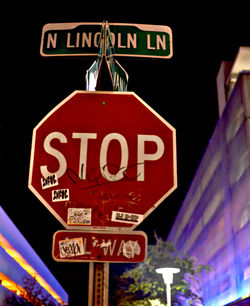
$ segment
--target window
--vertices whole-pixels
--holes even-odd
[[[206,208],[203,215],[204,219],[204,224],[206,225],[210,220],[217,210],[220,205],[222,204],[223,198],[223,190],[220,190],[216,192],[211,201]]]
[[[226,132],[226,140],[228,144],[231,140],[236,134],[242,123],[244,118],[244,114],[242,105],[240,105],[237,110],[230,123],[230,121],[229,120]]]
[[[245,132],[245,127],[243,124],[236,136],[232,141],[229,147],[229,158],[228,162],[229,166],[230,184],[232,185],[236,183],[240,178],[247,168],[249,167],[248,154],[246,139]]]

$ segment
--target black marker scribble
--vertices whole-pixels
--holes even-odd
[[[80,178],[79,176],[72,168],[68,168],[67,170],[67,174],[69,178],[74,184],[78,184],[81,190],[82,189],[88,189],[93,188],[99,186],[111,184],[121,182],[128,182],[136,180],[140,175],[141,174],[130,176],[128,171],[144,163],[137,163],[131,165],[126,168],[125,167],[119,168],[117,165],[113,164],[106,164],[102,169],[102,174],[99,167],[91,168],[86,176],[86,179],[82,179],[82,174]],[[105,175],[105,169],[109,167],[109,168],[113,167],[117,172],[114,174],[112,174],[112,181],[108,180],[107,179],[103,174]],[[118,179],[116,179],[116,175],[118,173],[124,169],[122,173],[122,178]],[[84,165],[81,165],[81,175],[83,170]],[[87,187],[86,185],[87,182]]]

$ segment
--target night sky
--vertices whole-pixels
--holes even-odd
[[[1,53],[2,95],[0,107],[0,126],[1,144],[0,151],[1,183],[0,204],[65,289],[71,296],[72,306],[81,297],[86,306],[87,296],[81,293],[88,290],[88,264],[58,263],[54,262],[51,255],[53,233],[64,228],[27,188],[32,131],[39,121],[56,105],[76,89],[85,89],[85,73],[95,59],[94,57],[73,58],[45,58],[40,55],[41,30],[45,23],[80,22],[101,22],[105,20],[112,22],[167,25],[173,30],[173,58],[166,59],[116,58],[129,74],[128,90],[136,93],[172,125],[177,129],[177,155],[178,187],[137,229],[146,232],[150,243],[154,243],[154,231],[161,237],[166,238],[176,215],[184,198],[218,120],[218,112],[216,86],[216,76],[222,60],[233,61],[239,47],[250,45],[249,23],[244,9],[209,6],[208,2],[199,6],[188,4],[171,5],[166,2],[148,3],[144,1],[140,6],[131,1],[119,2],[86,3],[85,1],[55,1],[31,2],[11,1],[1,9]],[[112,271],[121,270],[121,265],[112,265]]]

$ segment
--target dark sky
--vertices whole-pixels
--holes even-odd
[[[72,296],[72,301],[79,299],[73,288],[87,290],[88,280],[88,264],[69,264],[55,263],[51,256],[52,234],[63,227],[35,197],[27,188],[32,131],[39,121],[56,105],[76,89],[85,89],[85,73],[96,58],[43,58],[40,54],[40,43],[42,26],[47,23],[76,22],[99,22],[106,20],[113,22],[168,25],[173,30],[173,57],[167,60],[159,59],[147,59],[117,58],[129,75],[128,91],[134,91],[172,125],[176,128],[177,138],[178,188],[137,228],[146,232],[150,243],[154,242],[153,231],[165,239],[187,191],[218,120],[218,113],[216,89],[216,76],[222,60],[233,61],[239,46],[250,45],[250,40],[248,20],[244,8],[222,7],[211,6],[208,2],[197,5],[161,2],[136,2],[132,1],[120,2],[104,1],[100,3],[81,1],[48,1],[11,1],[1,9],[1,51],[2,97],[0,107],[1,159],[1,193],[0,204],[61,283]],[[115,271],[120,265],[112,265]]]

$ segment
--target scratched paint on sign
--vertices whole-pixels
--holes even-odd
[[[123,247],[123,255],[127,258],[134,258],[135,255],[140,255],[141,250],[140,246],[137,241],[133,241],[129,240],[130,241],[124,242]]]

